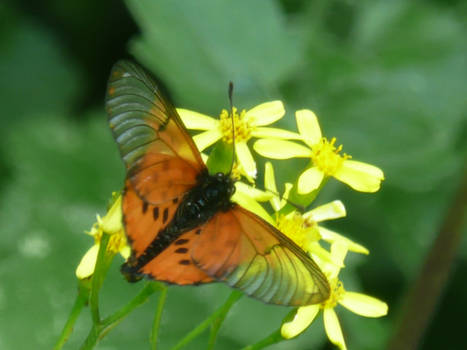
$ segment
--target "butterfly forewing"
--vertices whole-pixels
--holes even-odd
[[[154,203],[163,200],[155,187],[155,183],[161,187],[176,186],[182,184],[179,188],[180,193],[186,192],[186,186],[193,186],[198,173],[205,169],[199,153],[191,138],[187,133],[178,115],[173,107],[161,94],[155,82],[144,69],[128,61],[120,61],[114,65],[108,85],[106,100],[106,109],[109,116],[109,123],[123,159],[127,168],[127,176],[131,181],[140,196]]]
[[[175,261],[173,266],[177,268],[171,278],[167,262],[153,273],[147,270],[147,266],[143,266],[146,270],[137,269],[139,258],[146,253],[149,246],[171,221],[185,193],[195,186],[197,175],[205,169],[199,153],[172,105],[163,97],[154,81],[144,69],[130,62],[120,61],[113,67],[109,81],[106,99],[106,109],[109,116],[109,123],[127,169],[127,178],[123,195],[122,207],[125,230],[132,248],[132,255],[127,264],[127,269],[133,277],[143,274],[172,283],[189,284],[205,282],[212,280],[206,274],[193,266],[180,265]],[[160,257],[169,254],[164,251],[146,265],[153,267],[156,261],[160,263]]]
[[[193,249],[192,256],[196,264],[209,275],[243,291],[247,294],[268,303],[283,305],[304,305],[318,303],[328,298],[329,294],[329,284],[317,265],[294,243],[262,219],[240,207],[237,206],[228,212],[220,212],[204,227],[200,237]]]
[[[178,202],[181,197],[176,197],[164,203],[156,204],[152,204],[140,198],[134,190],[128,179],[124,191],[122,209],[124,214],[123,219],[125,230],[131,244],[133,258],[139,257],[156,237],[159,233],[172,219],[178,205],[174,201]]]

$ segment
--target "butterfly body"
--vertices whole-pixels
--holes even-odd
[[[228,174],[220,173],[211,176],[206,170],[198,175],[196,185],[186,193],[178,206],[172,219],[165,228],[160,231],[151,243],[137,259],[133,257],[123,264],[121,270],[128,281],[133,282],[139,281],[141,277],[138,271],[146,264],[157,256],[184,233],[204,224],[214,216],[217,212],[229,210],[236,205],[230,200],[235,190],[234,182]],[[143,205],[142,209],[147,211],[147,207]],[[153,211],[153,216],[158,216],[159,212],[155,215]]]
[[[120,61],[114,65],[109,80],[106,99],[106,110],[109,116],[109,124],[126,168],[126,177],[122,203],[123,223],[127,237],[132,249],[131,256],[121,269],[128,280],[136,281],[144,277],[179,285],[194,285],[216,281],[220,281],[266,303],[282,305],[305,305],[322,302],[330,296],[329,283],[317,264],[297,245],[274,227],[253,213],[230,201],[235,189],[231,175],[220,173],[210,175],[194,143],[173,106],[162,95],[156,83],[145,70],[132,62]]]

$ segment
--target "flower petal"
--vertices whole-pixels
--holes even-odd
[[[326,333],[330,341],[337,346],[342,350],[346,350],[346,345],[344,340],[343,335],[337,315],[334,310],[335,309],[329,308],[325,308],[323,314],[324,322]]]
[[[257,201],[264,202],[270,200],[273,196],[273,194],[259,189],[251,186],[239,181],[235,182],[236,191],[240,192],[245,195],[250,197]]]
[[[289,196],[291,189],[292,191],[293,185],[292,183],[286,182],[284,185],[285,188],[282,197],[280,204],[280,208],[283,208],[288,202],[287,203]]]
[[[222,135],[218,129],[212,129],[193,136],[193,140],[195,143],[197,147],[200,152],[202,151],[220,139]]]
[[[346,292],[342,294],[338,302],[351,311],[359,315],[367,317],[380,317],[386,315],[388,311],[388,305],[384,302],[378,299],[361,293],[351,292]]]
[[[344,266],[342,265],[336,265],[336,263],[341,263],[339,262],[335,262],[332,257],[330,253],[325,249],[321,247],[319,243],[315,241],[315,242],[310,241],[304,248],[307,253],[311,254],[313,259],[317,262],[320,267],[324,264],[331,264],[336,266],[340,268]]]
[[[277,193],[277,188],[275,180],[274,170],[273,166],[271,162],[267,161],[265,164],[265,169],[264,182],[265,188],[266,190],[271,191]]]
[[[252,155],[246,143],[244,142],[240,142],[235,144],[235,149],[237,156],[237,158],[243,169],[250,177],[255,178],[256,178],[257,171],[256,168],[256,164]]]
[[[253,147],[257,153],[265,157],[276,159],[287,159],[295,157],[309,157],[311,154],[311,150],[306,147],[296,143],[284,140],[261,139],[256,141]]]
[[[297,189],[299,194],[305,194],[317,189],[320,185],[324,177],[324,173],[316,167],[311,167],[304,171],[300,176],[298,180]]]
[[[348,251],[348,247],[340,242],[336,242],[331,245],[330,253],[332,262],[332,264],[325,264],[322,268],[323,272],[325,273],[329,280],[336,278],[339,274],[341,268],[345,267],[344,262],[346,255]]]
[[[350,160],[344,160],[341,167],[334,175],[335,178],[347,184],[355,190],[363,192],[375,192],[379,190],[381,181],[384,180],[384,175],[381,169],[375,166],[366,163]]]
[[[319,222],[334,219],[341,218],[346,216],[346,212],[345,208],[343,204],[340,200],[335,200],[335,201],[319,206],[309,211],[303,215],[304,219],[309,220],[316,222]]]
[[[120,255],[126,260],[130,257],[131,253],[131,248],[127,245],[120,250]]]
[[[312,322],[316,316],[319,311],[319,305],[311,305],[298,308],[295,316],[292,321],[284,323],[281,328],[281,334],[283,338],[288,339],[295,337],[304,331]]]
[[[282,101],[275,101],[263,103],[247,111],[244,118],[252,118],[252,125],[257,126],[269,125],[269,124],[273,123],[284,116],[285,112],[285,109]]]
[[[269,223],[274,226],[275,222],[274,221],[263,207],[256,201],[251,197],[237,190],[232,197],[232,201],[236,203],[254,213],[262,218]]]
[[[305,143],[310,146],[314,145],[318,143],[322,137],[321,129],[316,116],[311,110],[303,109],[305,110],[300,110],[296,111],[296,116],[297,126],[300,134],[303,138]]]
[[[336,242],[331,245],[331,254],[333,258],[334,261],[339,263],[339,265],[343,265],[343,263],[347,254],[348,250],[348,249],[347,245],[343,244],[340,242]]]
[[[281,128],[262,127],[258,127],[254,129],[253,128],[251,135],[252,136],[258,138],[266,138],[287,139],[300,140],[302,139],[301,135],[297,134],[297,133],[286,130],[280,129]]]
[[[320,226],[317,227],[321,235],[322,239],[330,243],[340,242],[347,245],[349,251],[354,251],[352,252],[368,255],[370,251],[365,247],[349,239],[348,238],[333,231]]]
[[[100,221],[100,227],[102,231],[108,234],[114,234],[122,230],[122,210],[121,206],[122,198],[123,197],[119,196],[112,205],[105,216]]]
[[[93,274],[95,267],[97,259],[97,257],[99,249],[100,244],[94,244],[85,254],[82,258],[75,272],[76,276],[80,279],[83,279],[89,277]]]
[[[186,128],[194,130],[212,130],[218,128],[219,121],[213,118],[203,114],[193,111],[181,108],[177,108],[177,111],[183,122]]]

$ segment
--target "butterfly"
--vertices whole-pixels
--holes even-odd
[[[210,174],[196,146],[175,109],[163,95],[152,77],[145,69],[130,61],[118,61],[111,70],[106,97],[106,108],[109,124],[126,168],[126,175],[122,201],[123,223],[132,252],[127,262],[122,265],[121,271],[129,281],[137,281],[143,277],[178,285],[194,285],[217,281],[221,281],[263,302],[281,305],[297,306],[322,302],[328,298],[330,293],[328,281],[316,263],[290,239],[260,217],[231,201],[235,189],[234,181],[229,174],[220,173]]]

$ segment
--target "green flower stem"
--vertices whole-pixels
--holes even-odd
[[[159,331],[161,320],[162,314],[166,299],[167,293],[168,288],[164,285],[163,284],[159,284],[160,292],[160,294],[157,307],[150,339],[151,339],[151,348],[152,350],[156,350],[157,348],[157,343]]]
[[[255,350],[262,349],[267,346],[270,345],[278,343],[284,340],[285,340],[281,335],[280,328],[272,333],[268,336],[256,343],[245,347],[241,349],[244,350]]]
[[[243,293],[234,290],[229,297],[227,301],[224,305],[229,304],[229,307],[221,307],[221,311],[217,317],[213,320],[211,328],[210,336],[208,344],[208,350],[214,349],[217,338],[218,333],[231,307],[243,294]]]
[[[152,294],[157,291],[162,289],[158,282],[147,282],[144,286],[134,298],[123,307],[119,310],[113,314],[102,320],[101,324],[105,329],[105,333],[109,330],[108,327],[112,328],[119,323],[130,313],[136,308],[145,303]]]
[[[166,287],[161,284],[149,281],[131,301],[119,310],[102,321],[93,325],[84,343],[80,349],[83,350],[89,350],[94,348],[98,340],[102,339],[107,333],[117,325],[129,314],[137,307],[145,303],[152,294],[158,290],[165,291]]]
[[[80,350],[90,350],[94,348],[94,347],[97,343],[99,336],[100,331],[99,330],[99,325],[94,323],[88,335],[83,344],[80,348]]]
[[[92,318],[94,324],[99,324],[100,320],[98,301],[99,293],[101,287],[103,283],[104,278],[109,266],[110,266],[111,258],[110,259],[106,257],[106,250],[108,243],[110,239],[110,235],[104,233],[101,239],[97,258],[95,268],[92,279],[91,288],[90,302],[90,306]]]
[[[467,169],[464,169],[462,182],[456,192],[435,240],[422,266],[418,276],[407,298],[401,321],[398,322],[398,326],[387,346],[386,350],[407,349],[417,349],[427,328],[448,280],[449,274],[459,250],[463,227],[467,212]]]
[[[209,317],[190,332],[178,343],[171,349],[176,350],[180,349],[189,343],[203,332],[208,326],[222,315],[227,313],[234,304],[241,298],[243,294],[241,292],[234,290],[230,295],[226,302],[220,307]]]
[[[269,345],[271,345],[288,339],[283,338],[281,334],[280,329],[278,329],[265,338],[254,344],[245,347],[241,350],[246,350],[261,349]],[[298,308],[294,308],[285,316],[282,322],[282,324],[283,324],[292,320],[295,316],[297,312]]]
[[[68,339],[68,338],[72,331],[75,323],[83,308],[89,300],[89,289],[80,282],[78,293],[70,314],[57,342],[52,350],[60,350]]]

